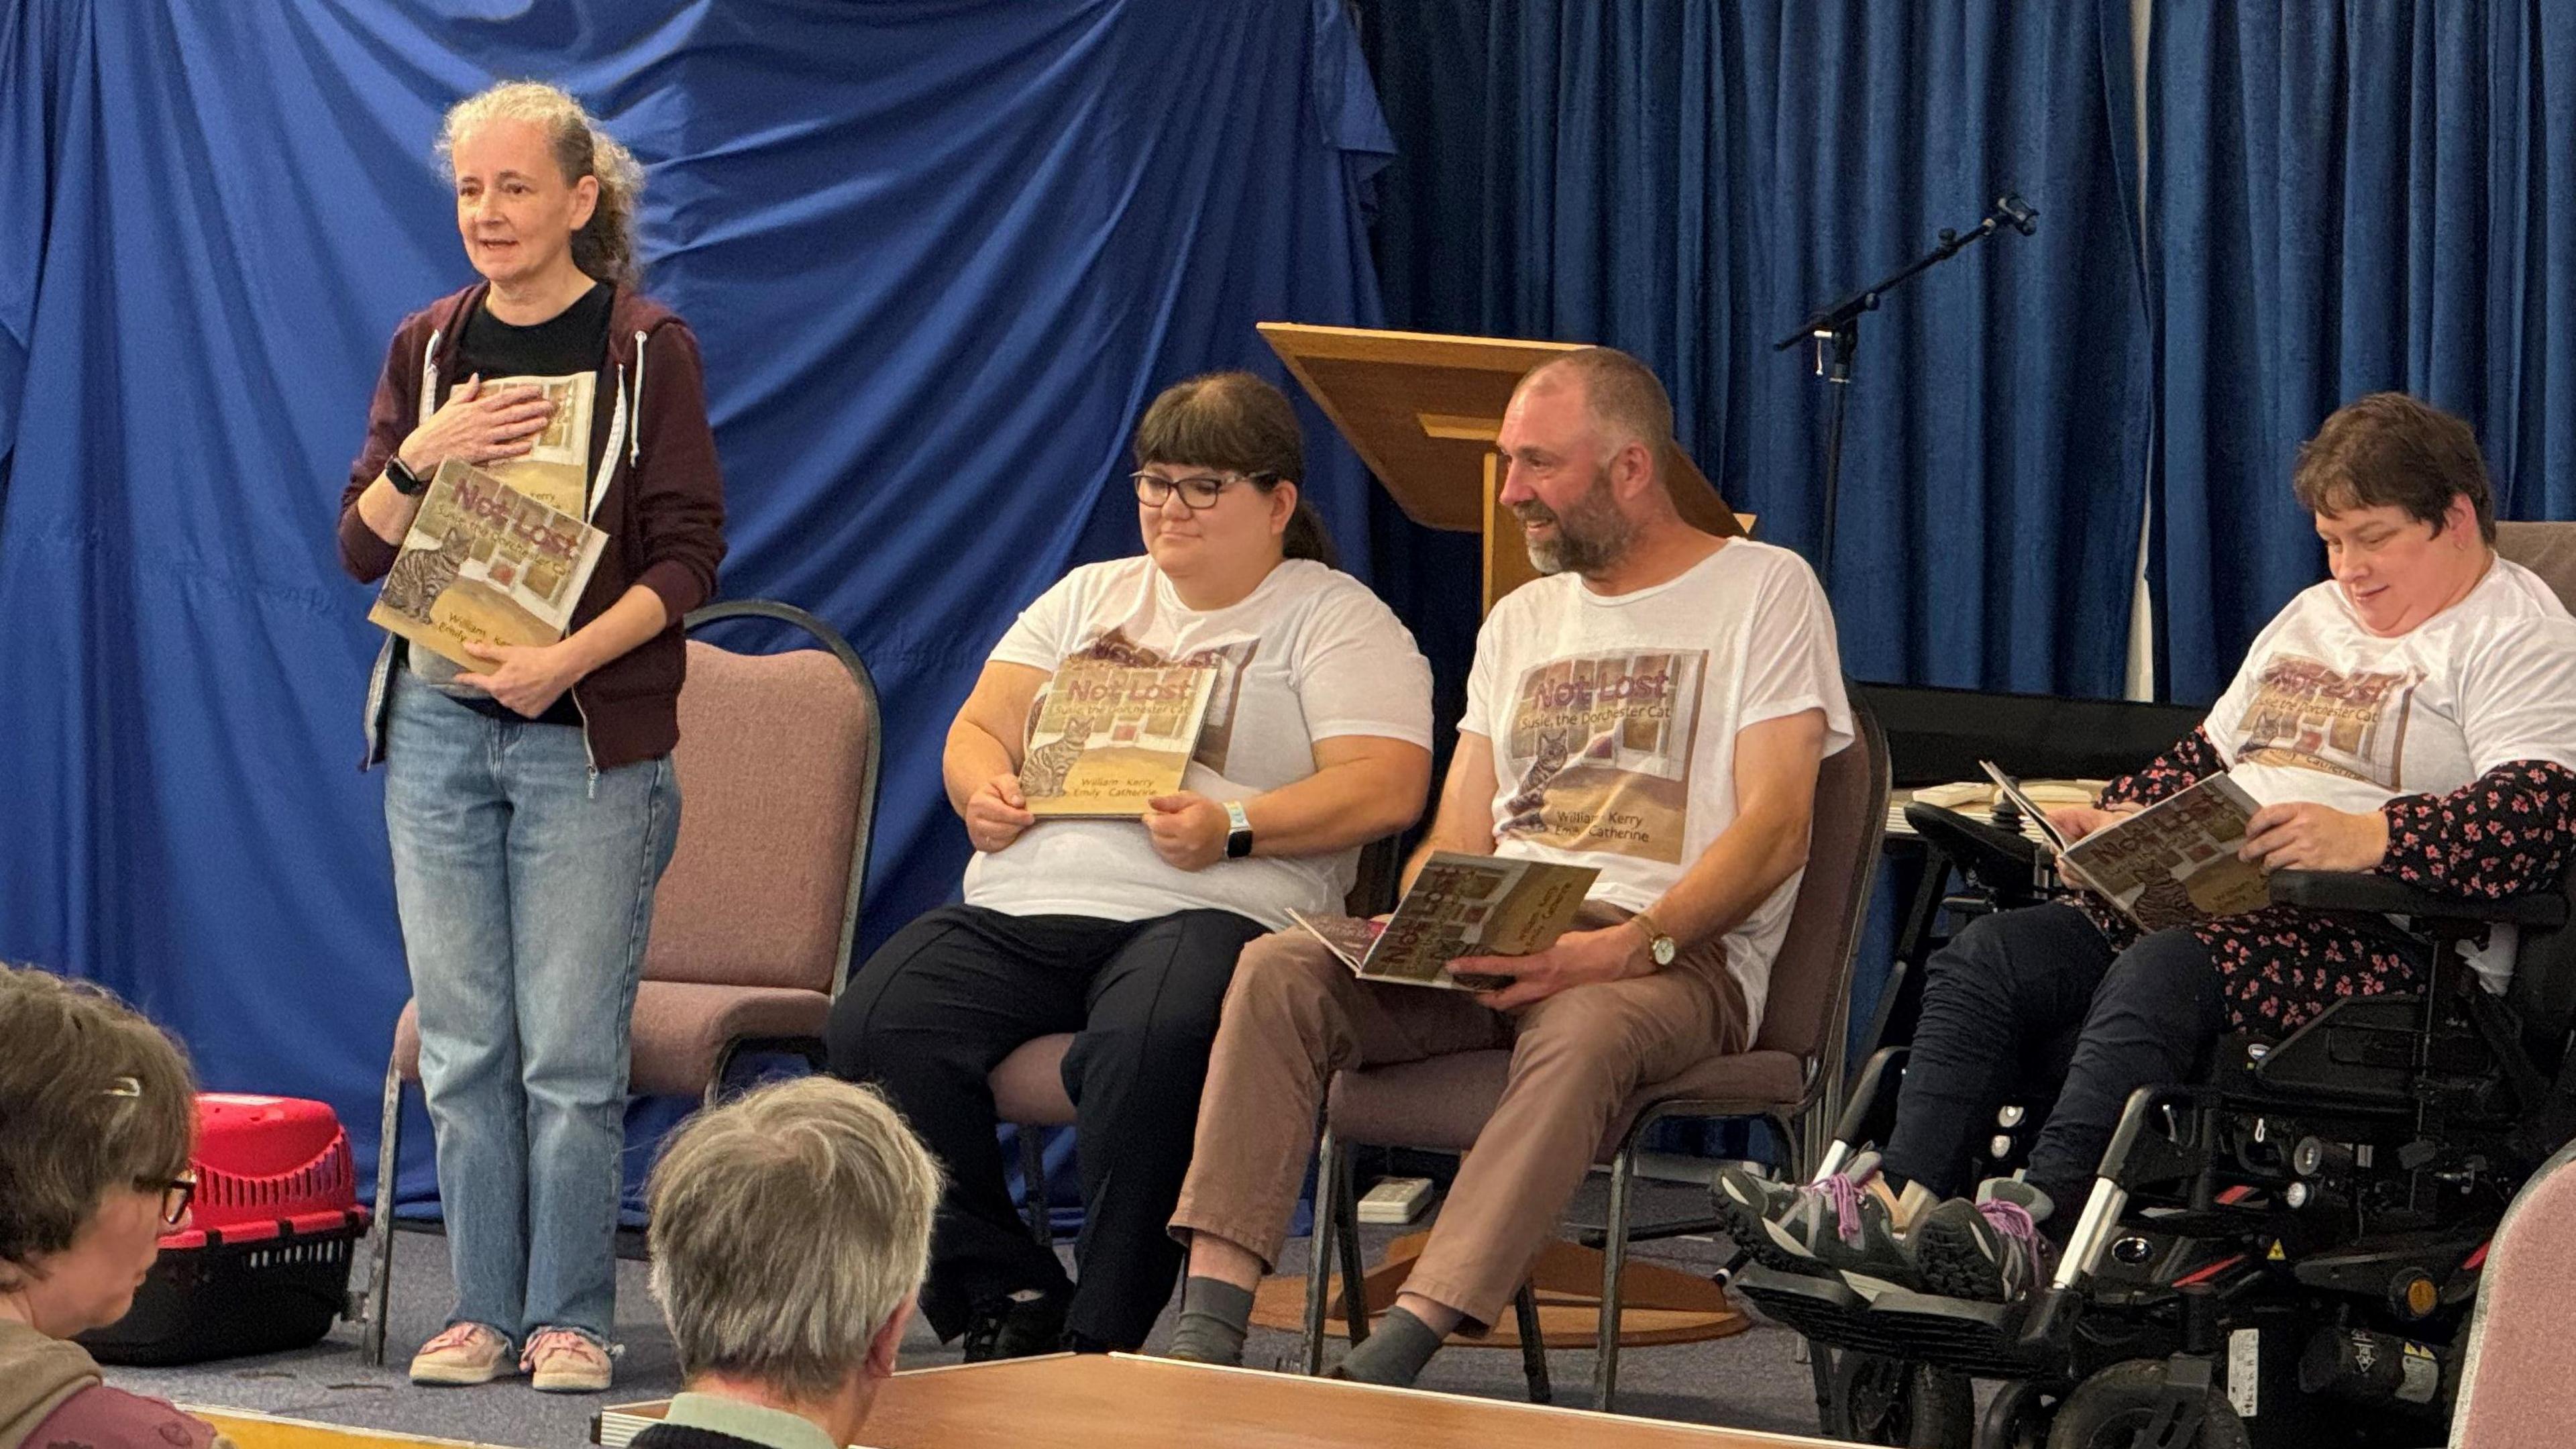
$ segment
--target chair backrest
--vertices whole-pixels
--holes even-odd
[[[677,851],[659,886],[644,975],[651,980],[739,986],[795,987],[836,994],[847,975],[867,860],[880,764],[880,713],[873,680],[848,644],[830,626],[789,605],[749,601],[707,606],[688,617],[691,634],[718,620],[751,617],[788,622],[814,636],[822,646],[761,655],[735,653],[694,637],[687,646],[687,678],[679,699],[681,741],[674,758],[683,801]]]
[[[2557,1065],[2570,1029],[2576,1029],[2576,923],[2547,932],[2525,930],[2518,945],[2514,975],[2507,997],[2525,1030],[2526,1043],[2545,1070]],[[2576,611],[2576,522],[2500,522],[2497,526],[2496,553],[2537,573],[2572,611]],[[2576,905],[2576,864],[2559,888]]]
[[[2496,548],[2498,555],[2533,571],[2556,592],[2561,601],[2576,612],[2576,523],[2554,522],[2498,522]]]
[[[1820,764],[1807,864],[1781,948],[1772,965],[1768,998],[1756,1048],[1790,1053],[1821,1067],[1809,1080],[1838,1075],[1842,1021],[1869,893],[1877,874],[1889,795],[1889,764],[1884,734],[1867,704],[1854,691],[1851,702],[1854,742]]]
[[[2562,1151],[2528,1181],[2508,1209],[2491,1244],[2481,1277],[2453,1421],[2451,1443],[2461,1449],[2502,1449],[2561,1441],[2567,1424],[2576,1418],[2576,1382],[2566,1371],[2566,1343],[2576,1332],[2576,1310],[2563,1287],[2566,1265],[2576,1258],[2576,1147]]]

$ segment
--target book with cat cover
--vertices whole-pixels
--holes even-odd
[[[1179,791],[1204,725],[1218,672],[1214,665],[1133,666],[1075,660],[1060,667],[1050,683],[1029,734],[1019,778],[1028,811],[1043,818],[1134,818],[1146,812],[1149,800]]]
[[[466,644],[547,645],[558,641],[569,631],[571,616],[603,549],[606,536],[578,515],[551,507],[491,473],[455,458],[439,466],[368,618],[372,622],[471,671],[490,665],[466,652]]]
[[[1454,973],[1448,964],[1460,956],[1531,954],[1553,944],[1572,921],[1599,873],[1598,868],[1437,851],[1421,870],[1391,916],[1384,923],[1344,916],[1308,917],[1292,911],[1291,916],[1362,978],[1476,992],[1499,989],[1511,983],[1509,974]]]
[[[2258,802],[2224,773],[2213,775],[2151,807],[2068,842],[2015,780],[1990,762],[1980,762],[1995,783],[2042,830],[2057,853],[2060,875],[2100,898],[2148,933],[2269,906],[2268,880],[2259,866],[2238,857]]]

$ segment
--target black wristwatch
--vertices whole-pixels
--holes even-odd
[[[407,496],[417,496],[425,492],[430,486],[430,479],[419,474],[409,467],[397,453],[389,455],[385,467],[385,475],[396,491]]]
[[[1253,834],[1245,808],[1240,801],[1228,801],[1224,807],[1230,823],[1226,844],[1226,858],[1241,859],[1249,856],[1253,848]]]

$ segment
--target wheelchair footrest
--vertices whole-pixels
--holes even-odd
[[[1767,1315],[1823,1346],[1951,1367],[1974,1376],[2020,1378],[2054,1370],[2064,1355],[2048,1344],[2026,1345],[2021,1341],[2024,1307],[1974,1302],[1896,1290],[1880,1296],[1874,1303],[1839,1281],[1755,1267],[1740,1272],[1733,1286]]]

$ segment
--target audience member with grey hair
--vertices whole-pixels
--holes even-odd
[[[855,1443],[880,1381],[890,1373],[927,1267],[932,1217],[941,1191],[939,1166],[894,1110],[875,1090],[818,1077],[770,1086],[697,1116],[677,1132],[652,1172],[647,1192],[652,1287],[672,1332],[686,1383],[663,1423],[636,1437],[637,1449],[834,1449]]]
[[[157,1028],[104,991],[37,970],[0,964],[0,1448],[201,1449],[228,1444],[211,1427],[163,1402],[105,1386],[99,1367],[73,1337],[122,1320],[155,1257],[161,1233],[184,1224],[195,1185],[191,1162],[196,1120],[190,1069],[177,1046]]]

